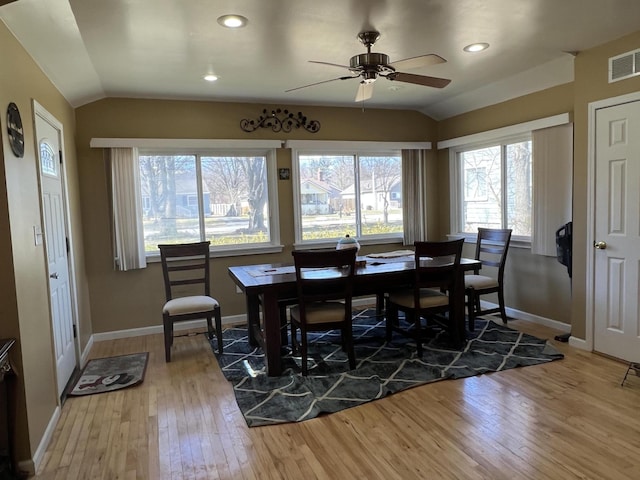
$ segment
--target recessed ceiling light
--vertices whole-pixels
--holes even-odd
[[[213,74],[208,74],[203,77],[205,81],[213,82],[217,80],[218,80],[218,76],[217,76]]]
[[[464,47],[463,50],[467,52],[479,52],[485,50],[490,47],[488,43],[473,43],[475,44],[471,44]]]
[[[223,26],[229,28],[240,28],[246,26],[248,22],[247,18],[240,15],[231,14],[229,15],[223,15],[217,19],[218,23]]]

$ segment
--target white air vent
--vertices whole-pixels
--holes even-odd
[[[640,75],[640,49],[629,52],[613,57],[609,58],[609,83],[617,81],[635,76]]]

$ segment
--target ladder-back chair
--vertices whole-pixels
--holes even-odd
[[[487,314],[500,313],[503,323],[507,324],[507,317],[504,298],[504,271],[512,230],[505,229],[478,228],[475,259],[481,261],[481,266],[474,270],[473,274],[465,275],[465,292],[467,299],[469,323],[469,328],[472,332],[475,327],[475,317]],[[482,310],[480,296],[497,292],[499,306]],[[479,270],[485,267],[497,267],[497,276],[481,275]]]
[[[193,243],[157,245],[160,250],[165,288],[166,300],[163,309],[163,320],[166,363],[170,362],[173,337],[174,323],[187,320],[206,319],[207,325],[207,332],[209,340],[213,339],[213,333],[212,318],[215,318],[215,332],[217,337],[218,349],[219,354],[223,353],[223,348],[221,324],[221,311],[219,302],[210,296],[210,266],[209,241]]]

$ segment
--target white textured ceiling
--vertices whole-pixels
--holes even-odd
[[[408,73],[449,78],[453,80],[444,90],[380,79],[376,80],[373,98],[365,102],[367,108],[415,109],[439,119],[573,80],[573,56],[569,52],[578,52],[639,30],[640,0],[215,0],[20,0],[0,7],[0,17],[73,107],[106,97],[130,97],[273,103],[283,106],[305,104],[340,106],[353,106],[358,79],[331,82],[287,93],[287,89],[350,74],[341,68],[307,62],[311,60],[347,65],[350,57],[366,51],[356,37],[360,31],[374,29],[382,34],[372,51],[388,54],[393,61],[434,52],[447,59],[447,63],[421,68]],[[224,29],[216,21],[218,16],[233,13],[248,17],[249,25],[239,30]],[[485,52],[471,54],[461,51],[465,44],[487,41],[492,46]],[[208,72],[220,76],[218,82],[207,83],[201,77]]]

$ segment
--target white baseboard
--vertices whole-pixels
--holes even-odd
[[[61,410],[60,406],[56,406],[53,414],[42,437],[38,446],[33,456],[33,459],[18,462],[18,470],[29,473],[29,475],[35,475],[39,468],[43,460],[46,450],[49,445],[61,415]]]
[[[559,330],[568,334],[571,330],[571,325],[551,319],[532,314],[515,309],[507,307],[506,312],[508,316],[519,320],[523,320],[542,325]],[[482,301],[480,306],[485,309],[497,308],[499,305],[488,302]]]
[[[163,325],[154,325],[154,326],[98,333],[92,335],[82,355],[82,364],[84,365],[89,352],[94,342],[133,337],[154,334],[159,334],[163,333]],[[565,332],[570,332],[571,326],[562,322],[510,308],[506,309],[508,315],[515,318],[539,324]],[[206,328],[206,321],[203,319],[177,323],[174,327],[176,331],[182,331],[200,328]],[[222,325],[241,324],[247,324],[246,314],[240,314],[241,315],[226,316],[222,318]],[[369,305],[374,305],[376,301],[376,297],[362,297],[353,300],[353,305],[358,307]],[[494,308],[498,305],[483,301],[482,304],[483,308]]]
[[[94,343],[94,335],[92,335],[87,343],[87,344],[84,349],[81,353],[80,364],[80,368],[82,369],[86,365],[92,347]]]
[[[590,352],[593,351],[587,343],[586,340],[571,336],[569,339],[569,345],[576,348]]]
[[[163,325],[154,325],[154,326],[98,333],[92,335],[83,354],[83,365],[86,363],[85,358],[94,342],[140,336],[146,335],[163,333]],[[181,331],[199,328],[206,328],[206,319],[176,323],[174,327],[175,331]],[[239,314],[241,315],[226,316],[222,318],[222,325],[243,324],[247,324],[246,314]],[[375,304],[375,297],[355,298],[352,305],[359,306]]]
[[[163,333],[163,325],[154,325],[154,326],[98,333],[93,334],[90,343],[102,341],[147,335]],[[197,328],[206,328],[206,319],[175,323],[174,331],[180,331],[189,330]],[[225,325],[229,324],[246,323],[246,314],[240,315],[222,317],[222,324]]]

